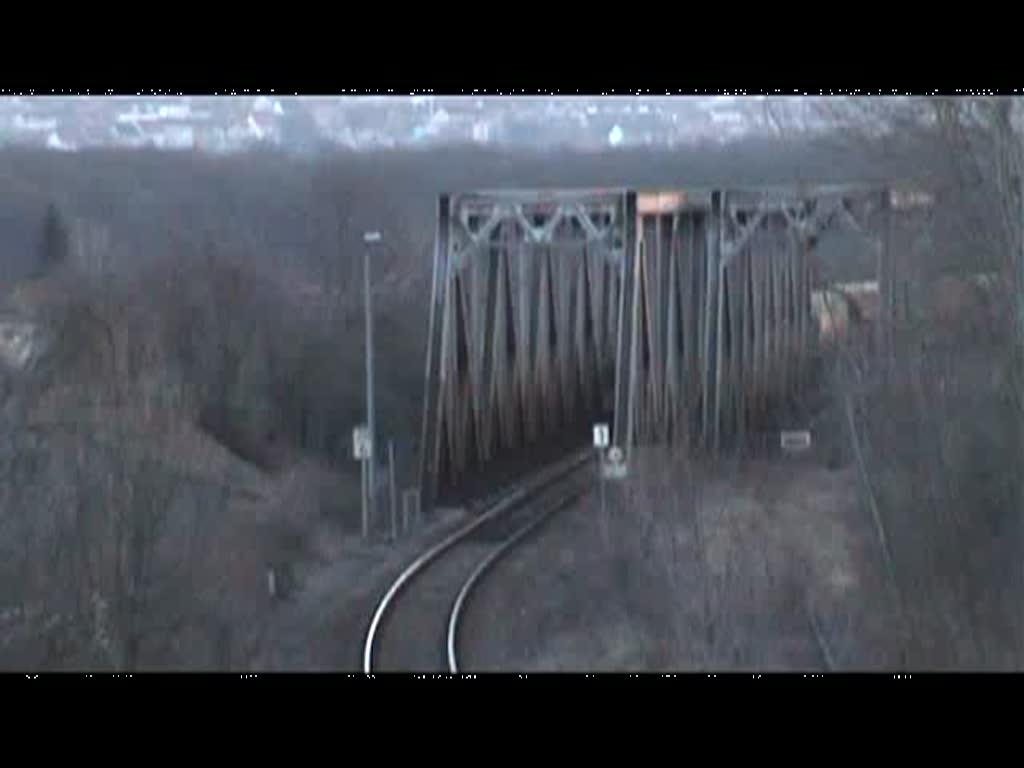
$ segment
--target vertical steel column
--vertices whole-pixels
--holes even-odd
[[[442,322],[440,315],[443,309],[448,282],[447,276],[449,259],[450,229],[450,197],[442,194],[438,201],[438,214],[436,231],[427,345],[423,414],[420,451],[420,474],[421,503],[432,507],[437,491],[441,431],[440,426],[439,384]]]
[[[640,381],[641,321],[645,308],[642,295],[646,251],[643,227],[643,217],[641,213],[636,218],[636,243],[632,266],[632,290],[629,299],[631,305],[629,347],[629,374],[627,388],[627,406],[626,421],[627,435],[625,449],[638,442],[638,434],[641,424],[638,412],[638,401],[642,402],[643,392]]]
[[[626,451],[632,442],[632,430],[629,386],[632,332],[634,276],[639,246],[637,234],[637,196],[633,190],[625,194],[623,224],[624,233],[622,259],[618,267],[618,317],[616,335],[616,370],[614,424],[614,443]]]
[[[368,513],[371,519],[375,518],[377,505],[378,491],[376,479],[377,449],[377,437],[375,429],[376,412],[375,405],[374,360],[372,289],[371,271],[372,267],[371,250],[367,234],[364,239],[364,282],[365,346],[366,404],[366,422],[370,437],[371,453],[368,465],[367,483],[369,495]]]
[[[714,430],[713,421],[714,376],[716,361],[716,346],[717,340],[715,319],[717,310],[717,301],[719,262],[719,234],[718,230],[721,192],[712,192],[710,211],[705,216],[705,248],[706,252],[704,293],[703,300],[703,366],[701,386],[703,411],[702,426],[702,437],[705,448],[710,447]]]
[[[890,190],[887,186],[881,193],[881,210],[880,258],[884,270],[879,278],[880,298],[882,306],[881,318],[883,334],[883,351],[887,369],[891,367],[893,350],[894,278],[893,261],[891,247],[891,195]]]
[[[716,323],[714,395],[713,432],[713,450],[716,454],[720,451],[721,439],[723,374],[724,362],[724,295],[725,273],[724,263],[725,231],[725,207],[724,192],[718,191],[716,201],[713,197],[715,232],[715,255],[716,297],[715,301]]]

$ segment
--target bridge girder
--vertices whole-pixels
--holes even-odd
[[[841,224],[858,233],[877,255],[882,285],[891,276],[887,234],[890,209],[929,205],[926,195],[893,191],[888,185],[820,185],[799,187],[722,190],[501,190],[442,196],[439,201],[429,330],[420,476],[426,504],[434,499],[440,486],[484,469],[507,451],[529,452],[567,430],[585,436],[592,420],[613,417],[615,442],[626,448],[641,442],[680,441],[692,447],[720,450],[724,438],[742,435],[772,401],[798,392],[804,384],[813,340],[810,303],[814,242],[827,228]]]

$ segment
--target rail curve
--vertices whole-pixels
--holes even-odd
[[[417,640],[418,651],[431,651],[422,644],[438,641],[443,651],[437,655],[437,669],[451,671],[459,617],[468,595],[485,571],[504,554],[508,552],[554,512],[570,503],[584,491],[580,485],[564,490],[561,485],[578,476],[580,469],[590,464],[591,451],[581,451],[527,479],[490,502],[478,516],[420,555],[401,571],[378,602],[368,627],[363,648],[363,672],[371,675],[383,666],[381,656],[386,622],[395,620],[403,597],[408,595],[411,586],[433,570],[438,583],[424,586],[429,600],[444,603],[437,611],[411,602],[410,608],[418,607],[429,614],[441,613],[440,618],[444,622],[443,637],[432,637],[428,631],[422,641]],[[519,522],[521,514],[527,518],[508,532],[502,531],[502,525]],[[486,539],[482,542],[474,534],[488,534],[496,541]],[[450,562],[450,572],[446,573],[441,566]],[[554,503],[544,495],[555,492]],[[402,671],[419,671],[402,667]],[[469,577],[464,576],[468,565]],[[516,513],[511,519],[507,513]]]

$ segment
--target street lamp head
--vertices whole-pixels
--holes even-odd
[[[380,242],[382,238],[380,231],[369,231],[364,233],[363,239],[365,244],[371,244]]]

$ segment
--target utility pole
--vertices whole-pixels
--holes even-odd
[[[593,425],[593,444],[596,451],[598,478],[600,493],[600,511],[599,524],[603,533],[608,530],[608,521],[606,515],[606,494],[605,471],[605,453],[610,441],[610,431],[607,424],[602,423]]]
[[[376,463],[376,450],[373,356],[373,325],[371,279],[371,245],[381,242],[381,235],[379,231],[364,232],[364,290],[365,324],[366,376],[366,421],[371,447],[367,470],[367,479],[369,500],[368,513],[371,520],[375,517],[377,490],[375,467]]]
[[[370,521],[368,507],[369,499],[368,470],[368,462],[372,455],[372,445],[368,428],[364,425],[359,425],[353,431],[353,457],[360,462],[361,474],[361,501],[362,523],[361,528],[363,540],[368,542]]]
[[[392,541],[396,541],[398,537],[398,532],[397,519],[398,521],[396,475],[395,452],[394,440],[389,440],[388,448],[389,460],[389,502],[391,521],[391,533]]]

